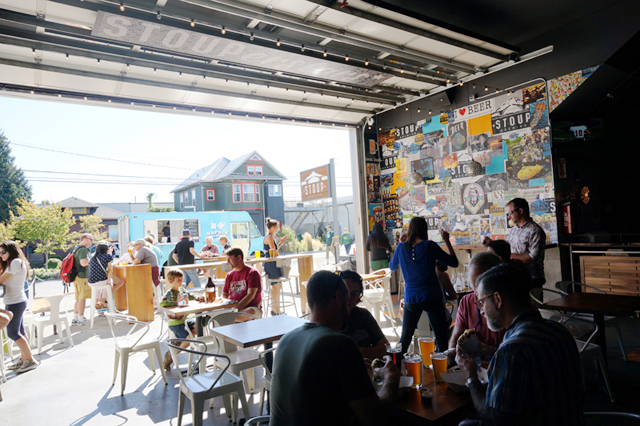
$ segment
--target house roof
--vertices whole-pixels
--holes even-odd
[[[99,207],[98,205],[75,197],[71,197],[57,203],[63,208],[83,208],[81,207],[90,208],[95,208]]]
[[[174,193],[203,182],[215,182],[227,179],[250,178],[256,180],[270,180],[277,179],[284,180],[287,178],[267,161],[255,150],[233,160],[230,160],[224,157],[220,158],[210,165],[200,169],[195,172],[170,192]],[[259,162],[263,163],[272,169],[276,175],[265,176],[245,175],[236,175],[231,178],[231,174],[254,156],[260,158]]]
[[[124,214],[124,212],[120,211],[107,207],[103,206],[99,206],[95,212],[95,215],[100,217],[104,220],[111,219],[116,219],[120,216]]]

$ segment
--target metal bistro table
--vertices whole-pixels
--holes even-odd
[[[608,294],[596,293],[576,292],[551,301],[547,302],[540,306],[541,309],[557,310],[557,311],[593,314],[594,320],[599,330],[593,341],[601,347],[606,364],[607,362],[605,327],[604,316],[611,316],[619,317],[628,316],[632,316],[636,311],[640,311],[640,297],[634,296],[612,295]]]
[[[221,303],[215,301],[211,303],[201,302],[194,300],[190,300],[186,306],[180,307],[159,307],[160,310],[174,316],[179,315],[185,316],[191,314],[195,314],[223,309],[234,308],[238,302],[224,299]],[[197,334],[199,336],[203,336],[203,329],[201,320],[196,322]]]

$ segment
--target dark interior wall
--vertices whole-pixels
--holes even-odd
[[[602,63],[606,60],[629,39],[640,30],[640,2],[636,0],[630,1],[588,1],[580,2],[556,1],[516,2],[504,0],[474,2],[472,9],[469,1],[438,2],[389,0],[384,2],[378,1],[367,1],[382,6],[393,4],[473,31],[521,47],[524,54],[552,45],[553,52],[474,80],[477,89],[472,89],[472,83],[450,88],[446,92],[452,103],[452,107],[439,107],[440,101],[444,96],[439,94],[413,102],[409,111],[402,107],[379,114],[377,123],[378,127],[386,128],[427,118],[429,109],[436,111],[463,107],[469,104],[469,96],[473,94],[484,95],[484,85],[493,90],[506,88],[538,78],[550,79]]]

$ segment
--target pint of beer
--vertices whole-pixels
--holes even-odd
[[[441,374],[447,372],[447,355],[443,353],[431,353],[431,359],[433,367],[435,382],[443,382]]]
[[[431,337],[423,337],[418,339],[420,351],[422,356],[422,361],[425,367],[431,366],[431,359],[430,355],[435,349],[435,339]]]
[[[417,388],[421,387],[422,381],[422,358],[420,354],[414,353],[406,353],[404,357],[407,373],[407,375],[413,378],[413,385]]]

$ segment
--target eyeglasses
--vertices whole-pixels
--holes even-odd
[[[475,302],[475,304],[479,310],[483,308],[483,304],[482,302],[488,298],[493,296],[497,293],[495,292],[479,299]]]

